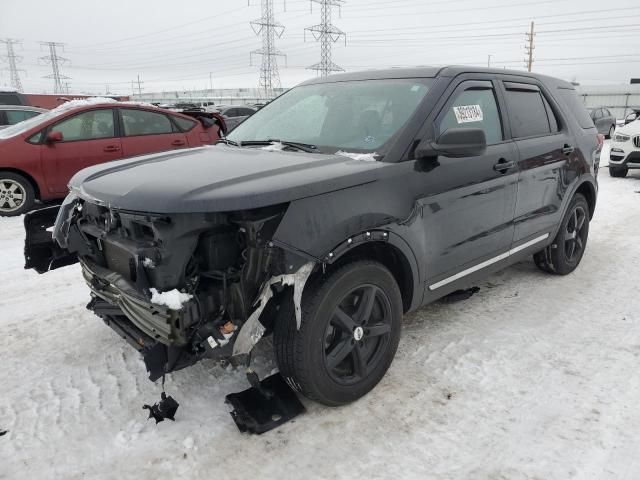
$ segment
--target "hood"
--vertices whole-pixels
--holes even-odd
[[[243,210],[278,204],[370,182],[376,181],[391,164],[382,162],[350,159],[343,156],[282,151],[268,151],[257,148],[242,148],[223,145],[217,145],[132,158],[91,167],[81,171],[73,177],[69,185],[72,191],[86,200],[124,210],[155,213],[193,213]]]
[[[634,136],[640,134],[640,120],[635,120],[624,126],[616,128],[615,133],[621,133],[627,135]]]

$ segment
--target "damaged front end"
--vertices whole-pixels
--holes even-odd
[[[292,297],[283,293],[291,287],[299,323],[299,306],[303,288],[315,265],[314,260],[276,246],[271,239],[287,208],[285,204],[245,211],[213,213],[150,214],[117,210],[72,196],[66,199],[57,215],[52,240],[50,232],[54,211],[45,209],[30,213],[24,218],[27,232],[25,250],[26,268],[34,268],[40,273],[79,261],[84,279],[91,290],[91,300],[87,307],[133,346],[142,353],[151,380],[155,381],[166,373],[190,366],[205,357],[248,365],[252,348],[270,328],[279,302]]]

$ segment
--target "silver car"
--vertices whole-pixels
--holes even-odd
[[[41,114],[47,110],[40,108],[28,106],[14,105],[0,105],[0,129],[2,129]]]
[[[599,133],[605,135],[605,138],[612,138],[615,131],[616,125],[616,119],[607,108],[603,107],[599,107],[597,108],[593,108],[589,110],[590,115]]]

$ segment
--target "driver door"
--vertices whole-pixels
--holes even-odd
[[[478,156],[455,158],[439,155],[435,161],[437,165],[425,177],[424,191],[431,194],[420,200],[424,224],[426,247],[427,296],[430,292],[435,297],[450,284],[501,260],[510,248],[513,237],[518,174],[517,162],[518,154],[514,143],[507,138],[496,87],[491,80],[464,80],[457,86],[436,118],[434,127],[436,138],[449,128],[480,128],[484,130],[487,142],[486,152]]]

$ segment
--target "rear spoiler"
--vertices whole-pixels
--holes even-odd
[[[223,117],[219,113],[215,112],[207,112],[200,109],[197,110],[194,109],[190,110],[185,110],[178,113],[189,116],[198,120],[202,123],[205,128],[209,128],[217,123],[219,125],[222,132],[225,136],[227,133],[227,127]]]

